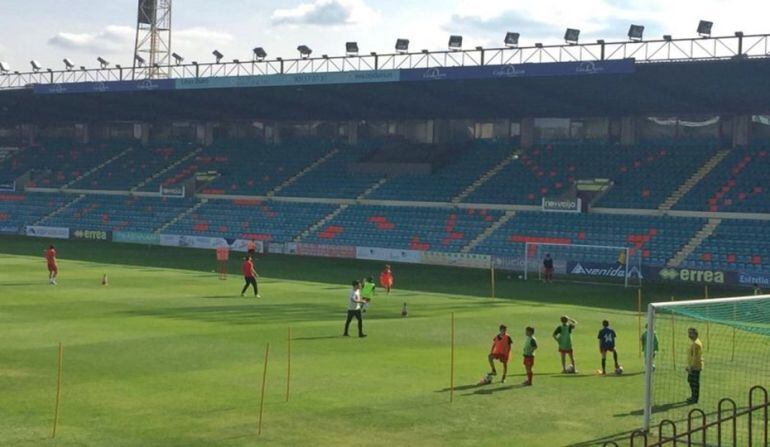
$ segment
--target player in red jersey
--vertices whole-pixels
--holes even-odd
[[[49,249],[45,250],[45,255],[47,262],[47,266],[49,274],[49,285],[57,285],[56,279],[58,274],[58,268],[56,260],[56,250],[54,246],[50,244]]]
[[[494,338],[488,359],[491,369],[489,375],[493,376],[497,374],[494,363],[494,359],[501,362],[503,366],[503,371],[501,381],[501,383],[504,383],[507,375],[507,366],[512,344],[512,338],[507,333],[507,327],[502,324],[499,327],[499,333]]]
[[[254,292],[254,297],[261,298],[258,292],[258,288],[256,280],[257,274],[255,270],[253,262],[251,256],[247,255],[244,259],[242,266],[242,270],[245,280],[245,284],[240,295],[243,296],[250,285],[253,286]]]
[[[393,286],[394,280],[393,274],[390,265],[385,265],[385,269],[381,272],[380,277],[380,283],[382,287],[386,290],[386,294],[389,294]]]

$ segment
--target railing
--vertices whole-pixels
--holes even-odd
[[[757,385],[750,389],[748,395],[748,407],[740,409],[734,400],[729,398],[723,398],[717,403],[716,420],[709,421],[706,413],[700,409],[693,409],[688,413],[685,430],[678,434],[676,422],[669,420],[663,420],[658,424],[657,429],[646,432],[639,430],[632,432],[629,438],[629,447],[698,446],[725,446],[768,447],[768,413],[770,409],[770,401],[767,388]],[[746,437],[739,437],[738,422],[741,417],[746,417]],[[603,444],[604,447],[620,447],[617,441],[608,441]],[[755,432],[755,425],[759,426],[759,432]],[[715,438],[709,437],[715,433]]]
[[[296,74],[445,67],[496,65],[509,65],[531,63],[595,61],[634,58],[637,63],[656,62],[672,62],[694,60],[714,60],[740,58],[770,58],[770,34],[743,35],[736,32],[735,36],[637,41],[606,42],[600,41],[582,44],[542,45],[506,48],[480,48],[452,51],[427,51],[405,53],[377,54],[289,59],[253,60],[216,63],[193,63],[158,67],[137,67],[85,68],[65,70],[48,69],[29,72],[0,72],[0,89],[23,88],[35,84],[57,84],[61,83],[118,81],[155,78],[159,72],[168,73],[168,78],[177,79],[212,77],[230,77],[281,74]]]

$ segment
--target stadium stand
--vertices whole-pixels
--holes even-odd
[[[191,207],[194,203],[194,199],[179,199],[131,196],[89,195],[41,222],[44,225],[97,230],[155,232],[165,223],[170,221],[185,210]]]
[[[688,268],[736,271],[747,273],[767,272],[770,267],[770,226],[767,221],[752,220],[724,219],[715,230],[713,234],[707,238],[703,242],[681,265]]]
[[[767,180],[767,174],[770,170],[770,152],[767,145],[744,147],[733,149],[725,159],[708,175],[700,182],[674,207],[675,209],[720,212],[733,212],[766,213],[770,211],[770,184]]]
[[[258,200],[209,200],[208,202],[164,230],[164,233],[222,237],[244,238],[274,242],[289,242],[303,231],[338,207],[336,205],[281,202],[265,202]]]
[[[604,178],[612,180],[615,185],[595,205],[599,206],[621,208],[655,208],[705,161],[716,151],[716,143],[696,141],[665,145],[658,143],[651,143],[628,147],[599,143],[554,143],[527,150],[515,161],[504,168],[467,198],[470,203],[505,203],[529,205],[539,205],[543,196],[557,197],[569,192],[577,180]]]
[[[499,211],[468,209],[459,209],[453,210],[441,208],[370,206],[351,206],[343,211],[318,231],[302,241],[326,244],[380,247],[402,249],[441,251],[458,251],[496,221],[503,213]]]
[[[58,194],[34,194],[12,193],[0,193],[0,227],[21,227],[34,224],[52,212],[60,208],[71,201],[75,197]]]
[[[475,253],[509,256],[523,253],[526,242],[634,247],[639,250],[644,264],[662,267],[703,225],[706,219],[596,214],[572,214],[525,212],[520,212],[473,249]],[[614,262],[618,254],[612,254],[610,259],[606,259],[606,255],[596,251],[588,254],[587,261],[604,262]],[[598,256],[594,260],[589,256]]]

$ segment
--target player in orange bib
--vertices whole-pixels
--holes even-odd
[[[386,294],[389,294],[393,286],[394,280],[393,274],[390,265],[385,265],[385,269],[381,272],[380,277],[380,283],[382,287],[386,290]]]
[[[49,274],[49,284],[53,285],[57,284],[56,280],[58,273],[58,268],[56,260],[56,250],[54,246],[50,244],[49,249],[45,250],[45,255],[47,262],[47,266]]]
[[[490,353],[488,356],[488,360],[491,368],[489,375],[493,376],[497,374],[494,362],[495,359],[501,362],[503,366],[503,372],[501,380],[501,383],[504,383],[507,375],[507,366],[512,344],[512,338],[507,333],[507,328],[505,325],[501,324],[499,328],[499,333],[494,337]]]

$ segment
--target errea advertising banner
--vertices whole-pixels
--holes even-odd
[[[647,279],[666,282],[671,281],[705,284],[730,284],[734,285],[739,283],[737,273],[730,271],[699,269],[676,268],[668,267],[644,267],[645,274]]]
[[[102,241],[112,241],[112,231],[97,230],[75,229],[70,230],[70,237],[73,239],[89,240]]]
[[[27,236],[36,237],[54,238],[61,239],[69,239],[70,233],[69,228],[60,227],[38,226],[26,226],[25,232]]]

